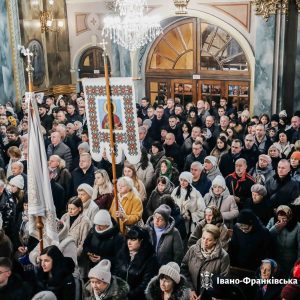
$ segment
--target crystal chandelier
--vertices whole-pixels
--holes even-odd
[[[144,11],[147,6],[146,0],[116,0],[116,7],[119,11],[119,16],[109,16],[104,19],[104,27],[102,33],[103,37],[109,37],[114,42],[131,51],[134,51],[146,44],[154,40],[162,31],[159,21],[151,17],[144,16]]]

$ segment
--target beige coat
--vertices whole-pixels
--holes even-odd
[[[203,279],[204,272],[208,272],[211,274],[219,276],[227,277],[229,273],[230,267],[230,261],[228,253],[222,248],[220,243],[218,243],[212,253],[205,258],[201,250],[201,238],[195,245],[191,246],[183,259],[181,266],[181,273],[185,276],[192,286],[195,291],[199,295],[201,291],[201,282],[204,278]]]
[[[70,217],[68,213],[67,213],[62,216],[61,221],[64,225],[62,229],[59,234],[63,235],[66,230],[68,232],[67,236],[69,236],[73,238],[76,244],[77,248],[77,254],[78,258],[81,255],[84,241],[89,231],[92,226],[92,224],[88,218],[82,214],[80,214],[70,227]]]
[[[99,211],[99,207],[98,206],[93,200],[89,199],[87,202],[83,203],[83,215],[87,217],[90,221],[91,222],[93,222],[94,217],[97,212]]]

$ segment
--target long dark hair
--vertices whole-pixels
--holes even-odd
[[[192,187],[190,183],[189,183],[186,189],[187,189],[187,194],[186,192],[185,200],[189,200],[188,199],[193,188]],[[179,185],[176,192],[176,196],[179,197],[180,197],[181,191],[181,186]]]
[[[148,166],[149,164],[149,160],[147,151],[143,146],[141,149],[141,157],[140,161],[141,165],[140,165],[142,170],[145,170]]]

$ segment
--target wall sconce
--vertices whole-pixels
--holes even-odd
[[[174,4],[176,8],[175,14],[180,15],[188,14],[187,13],[187,6],[190,0],[173,0]]]
[[[56,20],[56,22],[53,16],[53,10],[54,0],[48,0],[49,8],[48,10],[40,12],[40,19],[41,31],[42,33],[49,32],[60,32],[64,26],[64,21],[62,20]],[[31,0],[32,5],[38,5],[40,1],[36,0]],[[55,24],[55,22],[56,23],[56,27]]]

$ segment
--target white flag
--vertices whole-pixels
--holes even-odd
[[[41,127],[37,104],[34,98],[34,93],[31,93],[30,97],[31,107],[29,110],[29,123],[28,146],[28,203],[29,225],[29,234],[39,239],[37,228],[36,230],[36,222],[35,217],[42,216],[44,227],[43,235],[51,240],[53,244],[58,244],[58,236],[56,222],[56,211],[53,200],[50,182],[44,141],[43,136],[41,131]]]

